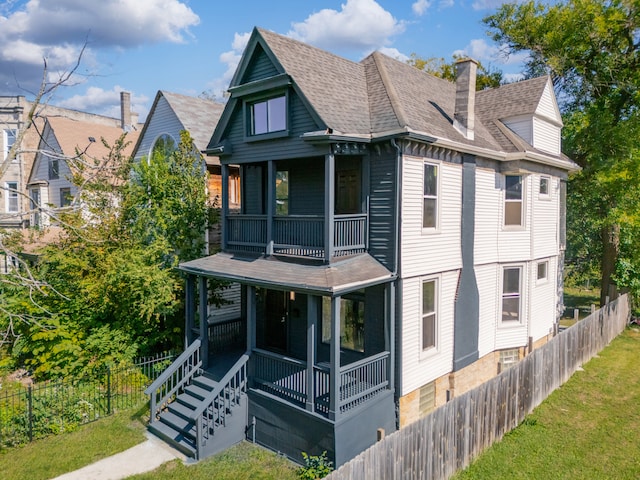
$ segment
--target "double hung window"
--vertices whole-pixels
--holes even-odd
[[[521,318],[521,277],[522,267],[518,266],[503,267],[502,301],[502,323],[511,323],[520,322]]]
[[[424,174],[423,205],[423,217],[422,228],[437,228],[438,214],[438,165],[428,163],[424,163]]]
[[[505,185],[504,226],[523,226],[523,213],[522,215],[523,205],[523,178],[519,175],[505,175]]]

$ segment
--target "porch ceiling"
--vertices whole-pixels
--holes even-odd
[[[397,276],[368,254],[363,254],[336,261],[329,264],[308,264],[289,261],[273,256],[248,256],[223,252],[180,264],[178,269],[186,273],[269,288],[288,289],[324,295],[338,295],[370,286],[384,283],[394,280]]]

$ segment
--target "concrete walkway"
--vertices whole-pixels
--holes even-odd
[[[123,479],[136,474],[152,471],[164,463],[178,458],[184,461],[185,456],[170,447],[165,443],[147,432],[147,440],[127,450],[101,460],[75,471],[56,477],[52,480],[116,480]]]

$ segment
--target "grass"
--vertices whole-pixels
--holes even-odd
[[[148,416],[148,408],[144,407],[138,410],[127,410],[79,427],[76,431],[61,435],[56,435],[35,441],[23,447],[5,450],[0,455],[0,478],[16,480],[46,480],[82,467],[101,459],[123,451],[145,440],[145,420]]]
[[[164,464],[154,471],[129,477],[127,479],[144,480],[208,480],[212,479],[221,480],[269,480],[273,479],[284,480],[294,480],[298,478],[296,471],[298,467],[288,460],[265,449],[247,442],[243,442],[224,452],[192,465],[186,465],[177,460]]]
[[[640,477],[640,388],[638,363],[640,348],[640,328],[629,328],[598,356],[590,361],[565,384],[557,390],[518,427],[485,452],[468,468],[455,476],[455,480],[510,479],[636,479]]]
[[[560,321],[560,325],[566,327],[573,325],[575,323],[574,316],[574,310],[579,309],[579,318],[582,319],[591,314],[591,305],[595,304],[598,308],[600,300],[600,294],[599,289],[595,288],[586,289],[588,288],[564,287],[564,297],[565,311]]]

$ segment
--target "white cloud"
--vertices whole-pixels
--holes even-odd
[[[115,118],[119,118],[121,114],[120,107],[120,92],[128,90],[116,84],[111,90],[105,90],[99,87],[90,87],[86,89],[85,93],[76,95],[62,101],[56,102],[56,105],[67,108],[82,111],[93,112]],[[148,112],[148,105],[150,99],[144,95],[138,95],[132,92],[131,99],[132,111],[139,114],[142,120]]]
[[[427,0],[418,0],[412,4],[412,9],[415,14],[419,16],[422,16],[428,9],[431,5],[431,1]]]
[[[439,4],[439,8],[442,9],[449,8],[454,6],[454,0],[440,0]]]
[[[312,14],[302,22],[293,22],[291,31],[287,32],[289,36],[321,48],[332,50],[353,50],[361,52],[374,50],[388,44],[391,37],[404,31],[404,23],[395,19],[389,12],[385,10],[374,0],[347,0],[340,11],[329,9],[324,9]]]
[[[528,56],[526,52],[510,55],[505,54],[505,49],[495,45],[490,45],[483,39],[473,39],[464,49],[454,51],[452,55],[457,55],[468,56],[485,63],[489,62],[504,65],[516,65],[525,61]]]
[[[74,65],[83,44],[88,43],[83,58],[83,64],[94,58],[96,50],[104,47],[128,48],[150,43],[171,42],[184,42],[189,33],[189,28],[199,24],[199,17],[181,0],[103,0],[99,1],[73,0],[29,0],[25,2],[4,2],[0,9],[0,94],[15,92],[16,83],[28,91],[36,89],[42,74],[43,58],[47,58],[47,67],[53,70],[63,70]]]
[[[221,54],[219,58],[220,62],[226,65],[225,73],[220,77],[212,81],[208,86],[208,92],[212,94],[216,99],[220,101],[224,100],[226,91],[240,61],[243,52],[246,46],[251,34],[247,32],[240,34],[236,32],[231,46],[232,49]]]
[[[410,57],[402,53],[398,50],[395,48],[383,47],[377,50],[381,51],[380,52],[390,57],[400,61],[404,62],[408,61]]]

